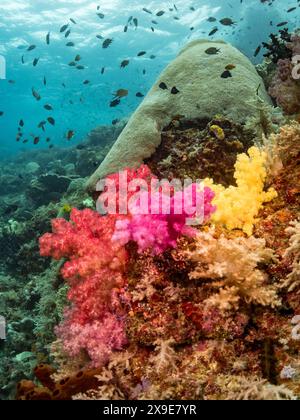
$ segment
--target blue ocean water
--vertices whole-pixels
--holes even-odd
[[[79,143],[93,127],[103,124],[111,124],[113,120],[130,116],[143,99],[135,96],[139,92],[145,95],[160,72],[189,40],[200,38],[223,39],[232,43],[244,52],[255,64],[262,60],[263,49],[254,59],[255,48],[263,41],[267,41],[270,32],[277,33],[281,22],[286,22],[285,27],[293,30],[299,22],[300,11],[299,3],[294,0],[228,0],[179,0],[174,3],[155,0],[143,3],[136,0],[103,0],[98,2],[87,0],[2,0],[0,6],[0,54],[6,59],[6,80],[0,80],[0,112],[4,112],[0,119],[0,156],[13,155],[24,149],[49,147],[50,143],[57,147],[65,147],[69,144]],[[110,107],[114,92],[120,88],[129,90],[129,95],[121,100],[121,105]],[[218,21],[226,16],[237,23],[233,26],[222,26]],[[55,120],[55,125],[45,123],[45,132],[37,126],[50,117]],[[23,137],[16,141],[20,119],[25,123],[22,129]],[[75,64],[84,66],[82,70],[70,65],[77,54],[82,59]],[[106,38],[113,39],[112,45],[105,49],[101,46]],[[32,87],[42,97],[38,102],[32,94]],[[131,61],[126,68],[119,68],[123,60]],[[66,138],[69,131],[74,132],[74,136],[70,141]],[[216,26],[218,30],[213,36],[207,36]],[[292,13],[286,12],[293,6],[298,8]],[[50,32],[50,44],[46,44],[46,36]],[[54,109],[49,111],[43,107],[48,104]],[[215,17],[215,22],[208,22],[209,17]],[[69,25],[64,31],[60,32],[63,25]],[[27,51],[31,45],[37,46],[33,50]],[[39,59],[37,65],[33,66],[34,59]],[[166,12],[157,17],[159,11]],[[146,54],[137,56],[143,50]],[[70,30],[70,35],[66,38],[66,33]]]

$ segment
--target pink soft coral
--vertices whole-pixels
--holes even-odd
[[[131,216],[127,219],[117,221],[115,234],[113,236],[113,240],[122,245],[127,243],[132,240],[138,244],[138,251],[141,253],[148,249],[154,254],[159,254],[163,252],[168,248],[176,248],[177,240],[181,235],[193,236],[196,231],[187,225],[187,219],[191,219],[199,217],[201,222],[208,220],[211,215],[216,209],[211,203],[215,195],[208,187],[199,192],[197,184],[193,184],[182,191],[177,192],[169,199],[170,207],[167,215],[162,205],[164,196],[161,191],[150,194],[147,192],[142,192],[139,199],[131,206]],[[156,214],[151,214],[152,209],[156,209]]]
[[[126,340],[122,318],[123,314],[121,309],[112,301],[113,291],[121,290],[125,283],[123,273],[127,260],[127,252],[117,244],[112,242],[111,238],[114,231],[116,218],[112,216],[103,217],[91,210],[80,211],[73,209],[69,223],[63,219],[55,219],[52,223],[53,233],[44,235],[40,240],[40,251],[42,256],[51,256],[56,259],[69,258],[62,270],[62,275],[70,286],[68,297],[72,306],[65,312],[65,321],[57,329],[57,333],[63,340],[66,350],[72,355],[78,354],[84,348],[91,358],[94,365],[98,366],[105,362],[113,349],[119,349],[121,345],[125,344]]]
[[[281,107],[286,114],[290,115],[298,113],[300,110],[300,86],[299,81],[293,79],[292,75],[293,65],[289,59],[283,59],[278,61],[276,73],[271,83],[269,90],[269,94],[275,99],[276,99],[277,105]]]

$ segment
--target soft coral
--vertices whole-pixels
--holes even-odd
[[[126,250],[111,241],[115,225],[115,216],[102,217],[97,213],[88,209],[81,211],[73,209],[71,215],[70,222],[60,219],[52,220],[53,233],[44,235],[40,240],[40,251],[42,256],[51,256],[56,259],[66,258],[70,259],[63,265],[62,274],[70,286],[68,297],[72,305],[65,313],[65,320],[57,329],[57,333],[63,340],[66,350],[71,354],[76,356],[83,348],[87,351],[96,367],[105,362],[113,349],[119,349],[126,341],[123,322],[124,315],[121,308],[112,303],[113,290],[121,290],[125,283],[125,279],[123,274],[127,259]]]

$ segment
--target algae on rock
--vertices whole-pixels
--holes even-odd
[[[231,45],[221,41],[196,40],[188,44],[180,53],[174,61],[170,63],[160,76],[142,103],[131,117],[127,125],[110,151],[100,166],[88,181],[87,187],[92,190],[100,178],[127,167],[138,167],[142,162],[153,154],[161,142],[161,132],[176,116],[180,115],[189,120],[205,120],[210,121],[215,115],[219,114],[231,119],[237,123],[245,123],[248,118],[255,118],[258,111],[255,107],[250,107],[249,103],[259,96],[261,100],[267,104],[272,103],[264,87],[264,83],[249,59]],[[223,78],[221,76],[228,64],[232,64],[236,67],[231,71],[233,77]],[[206,51],[210,46],[219,49],[218,54],[212,55],[207,54]],[[168,88],[164,90],[159,86],[163,82]],[[175,86],[179,92],[176,94],[171,92]]]

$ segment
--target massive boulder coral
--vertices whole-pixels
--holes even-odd
[[[262,80],[249,60],[240,52],[231,45],[221,41],[196,40],[190,43],[182,50],[178,56],[162,73],[142,103],[130,119],[127,125],[105,159],[88,182],[88,188],[93,189],[99,179],[126,167],[137,167],[153,154],[161,142],[161,132],[176,116],[180,115],[189,120],[204,120],[209,121],[217,114],[222,114],[238,123],[243,123],[250,117],[255,117],[258,112],[257,107],[250,107],[249,103],[260,99],[266,103],[271,103]],[[233,64],[232,77],[225,78],[221,77],[227,64]],[[205,51],[215,47],[217,53],[211,55]]]

